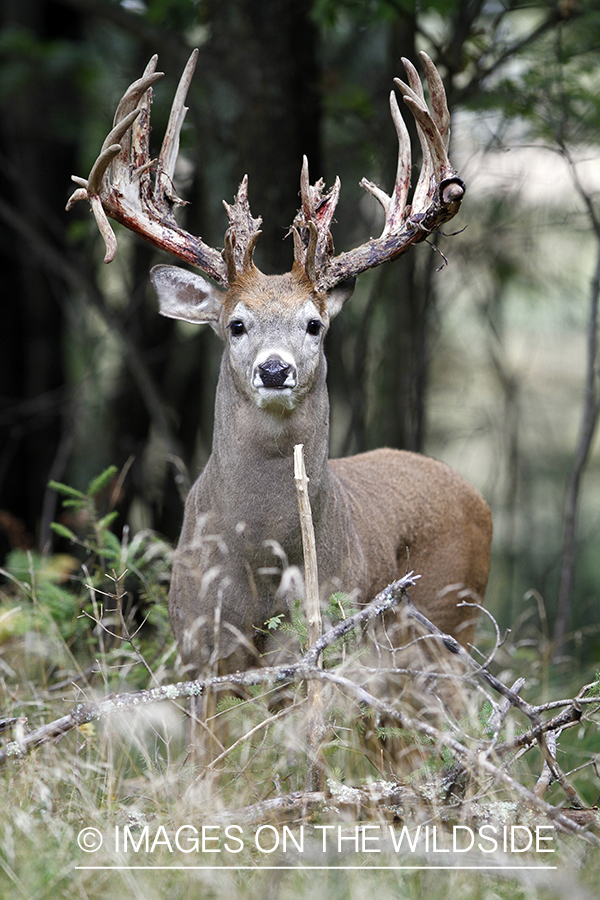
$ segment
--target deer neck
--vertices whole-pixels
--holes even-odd
[[[213,446],[209,467],[215,481],[214,496],[233,499],[241,510],[245,507],[244,497],[250,497],[255,507],[259,496],[261,504],[270,506],[269,497],[277,496],[281,505],[289,506],[296,522],[297,512],[293,474],[293,449],[296,444],[303,444],[306,470],[309,478],[309,490],[314,514],[318,514],[322,501],[321,494],[331,489],[331,475],[328,464],[329,401],[326,384],[326,362],[323,356],[312,389],[293,410],[286,411],[261,409],[238,389],[228,359],[224,354],[216,394]]]

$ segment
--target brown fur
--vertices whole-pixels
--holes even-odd
[[[255,266],[242,271],[227,292],[223,294],[222,302],[225,311],[229,316],[240,301],[247,309],[265,314],[271,315],[279,309],[293,310],[306,301],[308,296],[312,296],[321,314],[324,312],[326,300],[324,295],[317,292],[301,267],[295,264],[290,272],[280,275],[265,275]]]
[[[476,618],[471,609],[456,610],[456,591],[444,592],[449,585],[461,584],[480,598],[484,596],[489,570],[489,550],[492,533],[491,513],[482,496],[457,473],[445,464],[417,454],[389,449],[382,449],[352,457],[330,461],[330,468],[341,480],[350,497],[353,521],[365,556],[369,561],[369,571],[362,589],[363,597],[371,598],[391,582],[410,570],[422,576],[411,592],[412,600],[423,609],[439,628],[452,634],[464,645],[473,640]],[[373,528],[373,514],[380,520],[380,527]],[[415,517],[414,510],[425,510],[425,515]],[[381,490],[383,473],[385,477],[385,490]]]

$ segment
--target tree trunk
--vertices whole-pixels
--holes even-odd
[[[4,310],[0,339],[0,380],[3,398],[0,422],[0,509],[23,524],[42,546],[48,538],[47,522],[42,522],[43,503],[48,477],[61,477],[65,454],[61,452],[62,423],[69,406],[61,353],[65,291],[64,284],[45,269],[34,249],[36,231],[55,246],[65,246],[65,195],[73,169],[74,143],[60,132],[56,122],[76,119],[77,111],[69,76],[50,78],[35,63],[35,42],[78,36],[79,18],[60,4],[38,0],[5,0],[1,7],[0,20],[5,36],[16,30],[29,34],[33,56],[27,58],[27,44],[16,42],[3,65],[27,72],[18,98],[3,105],[0,120],[2,218],[0,222],[0,250],[3,275]],[[13,215],[27,222],[33,241],[27,241],[10,226]],[[3,534],[3,550],[16,541]]]
[[[320,139],[321,111],[316,46],[316,31],[309,17],[309,4],[301,0],[230,0],[226,3],[215,0],[211,12],[211,55],[218,64],[217,93],[223,141],[231,156],[230,173],[230,191],[232,196],[245,172],[249,177],[249,196],[253,214],[263,216],[262,232],[255,256],[258,265],[270,273],[290,270],[293,258],[293,243],[284,239],[297,211],[302,155],[308,156],[313,176],[321,176]]]

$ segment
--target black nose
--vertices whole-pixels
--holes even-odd
[[[283,387],[286,379],[292,367],[279,358],[274,357],[268,359],[263,363],[258,366],[260,377],[265,387],[270,388],[279,388]]]

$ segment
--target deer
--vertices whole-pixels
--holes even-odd
[[[72,177],[79,186],[66,205],[88,200],[106,247],[105,263],[113,260],[117,247],[109,216],[154,245],[204,273],[207,278],[181,267],[159,264],[149,272],[163,316],[212,327],[224,344],[214,410],[214,437],[211,455],[187,497],[181,534],[175,554],[168,609],[182,662],[191,678],[208,671],[225,674],[259,665],[281,647],[265,630],[266,621],[286,614],[303,587],[293,575],[302,564],[303,552],[293,476],[293,447],[303,444],[315,536],[321,598],[343,589],[364,604],[410,568],[422,576],[410,594],[415,604],[443,631],[453,635],[465,648],[473,639],[478,614],[459,600],[467,593],[483,600],[489,572],[492,526],[490,509],[480,493],[447,464],[413,452],[383,448],[340,459],[329,459],[329,409],[324,342],[331,321],[351,298],[358,274],[396,259],[457,215],[466,186],[448,162],[449,114],[442,79],[430,58],[421,52],[431,105],[429,109],[416,67],[403,58],[408,80],[394,82],[415,120],[422,151],[422,168],[409,205],[411,142],[393,89],[389,105],[399,144],[395,185],[390,195],[366,179],[360,183],[383,207],[385,222],[381,235],[338,255],[330,232],[341,187],[339,177],[329,190],[322,179],[311,185],[307,159],[303,160],[300,181],[301,206],[291,226],[295,261],[286,274],[263,274],[252,260],[262,220],[251,215],[246,176],[232,204],[224,203],[229,222],[222,250],[210,247],[178,225],[173,210],[183,203],[174,191],[173,180],[187,95],[198,53],[194,51],[181,78],[158,159],[149,158],[149,121],[152,86],[159,77],[156,55],[120,100],[112,128],[87,179]]]

